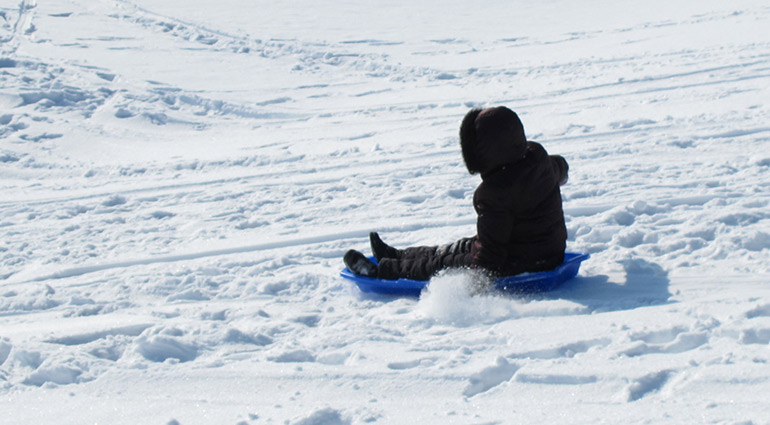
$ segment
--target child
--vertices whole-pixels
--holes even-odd
[[[474,193],[473,204],[477,214],[477,235],[459,240],[450,245],[396,249],[385,244],[376,232],[370,234],[371,248],[379,264],[375,264],[358,251],[350,250],[344,256],[344,262],[351,271],[359,275],[384,279],[408,278],[418,280],[428,280],[441,269],[463,267],[484,269],[495,276],[505,276],[553,269],[563,262],[567,235],[563,213],[560,186],[567,182],[568,164],[562,156],[548,154],[540,144],[527,141],[521,121],[515,112],[503,106],[485,109],[473,109],[466,114],[460,127],[460,141],[463,159],[470,174],[480,173],[482,181]]]

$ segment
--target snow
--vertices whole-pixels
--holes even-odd
[[[770,424],[770,209],[770,105],[770,7],[761,1],[488,1],[472,5],[454,0],[293,2],[101,0],[5,0],[0,3],[0,407],[4,424],[356,424],[369,423],[480,424],[543,423]],[[470,107],[506,105],[520,113],[529,137],[570,161],[570,181],[563,191],[569,250],[590,253],[578,277],[552,293],[524,298],[483,293],[467,271],[441,273],[418,299],[366,295],[338,276],[346,249],[368,250],[368,232],[376,230],[394,247],[446,243],[475,232],[471,196],[480,179],[465,172],[457,140],[459,122]]]

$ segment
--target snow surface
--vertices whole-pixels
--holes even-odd
[[[75,424],[541,424],[770,424],[770,72],[770,5],[761,0],[529,1],[328,1],[247,2],[231,0],[1,0],[0,15],[0,422]],[[579,276],[554,293],[523,299],[477,293],[467,272],[437,276],[419,299],[367,296],[338,276],[346,249],[368,250],[367,233],[376,229],[393,246],[446,243],[475,232],[471,195],[480,179],[465,172],[456,138],[459,122],[470,107],[503,104],[520,112],[529,136],[570,161],[570,183],[563,188],[570,250],[592,253]]]

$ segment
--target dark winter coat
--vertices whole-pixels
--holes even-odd
[[[474,195],[474,207],[477,213],[477,235],[471,250],[471,266],[484,268],[501,275],[508,275],[552,269],[563,262],[567,235],[559,186],[567,181],[568,167],[565,159],[557,155],[550,156],[539,143],[528,142],[525,156],[519,161],[482,173],[482,181]]]
[[[481,169],[483,180],[474,193],[474,207],[477,213],[477,236],[459,240],[450,245],[435,247],[420,247],[401,250],[397,259],[382,259],[379,268],[379,277],[389,279],[403,277],[421,280],[427,280],[439,270],[452,267],[464,267],[481,268],[500,276],[553,269],[563,262],[567,234],[563,214],[560,185],[567,181],[568,165],[563,157],[556,155],[550,156],[539,143],[527,142],[524,156],[509,163]]]

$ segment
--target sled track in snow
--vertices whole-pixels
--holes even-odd
[[[128,0],[119,0],[115,3],[127,11],[123,17],[137,24],[164,32],[171,36],[199,42],[204,48],[216,50],[229,49],[239,52],[258,55],[267,59],[275,59],[296,56],[303,69],[312,67],[308,65],[322,64],[337,67],[344,65],[365,72],[371,76],[378,76],[376,70],[386,67],[392,72],[394,64],[385,64],[381,56],[375,54],[351,52],[348,47],[357,43],[345,42],[338,43],[305,41],[296,39],[257,39],[248,34],[237,35],[218,29],[214,29],[199,23],[156,12],[140,6]],[[398,74],[410,74],[422,76],[434,76],[442,73],[438,70],[409,68],[402,66],[403,70]]]
[[[4,53],[9,54],[15,53],[18,46],[18,39],[29,26],[31,23],[31,12],[37,5],[37,0],[22,0],[18,5],[18,16],[14,23],[11,31],[7,38],[0,40],[0,44],[10,46],[10,51]]]
[[[55,272],[32,278],[23,279],[14,283],[35,282],[73,277],[107,270],[164,263],[181,262],[206,258],[272,250],[286,248],[320,244],[351,239],[366,239],[374,226],[364,228],[307,237],[278,240],[256,244],[219,249],[142,258],[66,268],[61,269]],[[381,226],[376,229],[382,233],[403,233],[432,228],[471,226],[476,222],[474,217],[452,220],[414,223],[409,225],[393,226]],[[733,196],[704,195],[656,200],[658,204],[672,207],[682,205],[701,205],[718,198],[728,198]],[[606,212],[618,206],[613,204],[603,204],[599,205],[564,207],[565,215],[572,217],[589,216]]]
[[[137,266],[193,260],[204,258],[261,251],[317,244],[342,240],[367,238],[371,228],[366,228],[337,233],[269,242],[259,244],[214,250],[130,260],[82,266],[63,269],[51,274],[24,280],[24,282],[42,281],[54,279],[60,279],[113,269]],[[382,232],[408,232],[426,228],[449,227],[474,224],[475,220],[459,219],[459,220],[439,222],[414,224],[405,226],[387,227],[381,227]]]

